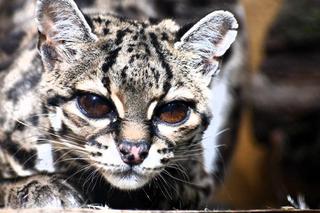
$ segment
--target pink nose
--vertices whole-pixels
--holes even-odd
[[[148,155],[148,153],[150,146],[147,142],[143,141],[136,142],[132,142],[125,140],[126,141],[122,141],[119,145],[119,150],[122,160],[127,164],[132,165],[130,166],[137,165],[143,162],[143,161]]]

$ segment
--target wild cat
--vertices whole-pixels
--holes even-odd
[[[203,135],[209,124],[214,121],[210,107],[210,92],[220,69],[221,58],[236,39],[238,24],[231,12],[217,11],[210,13],[185,32],[172,20],[168,19],[157,23],[127,19],[108,14],[82,13],[73,0],[37,0],[36,19],[38,31],[38,39],[34,36],[30,38],[30,45],[17,54],[15,61],[9,68],[1,73],[0,81],[3,86],[0,93],[0,142],[1,190],[0,202],[2,206],[15,208],[48,207],[81,207],[87,204],[95,204],[106,205],[113,208],[148,209],[198,209],[204,207],[214,185],[214,179],[206,168],[204,150],[208,151],[208,138],[204,144]]]

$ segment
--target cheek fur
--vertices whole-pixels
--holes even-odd
[[[163,167],[163,160],[164,158],[168,158],[170,156],[167,156],[168,153],[169,152],[164,150],[168,150],[168,145],[163,141],[159,139],[153,142],[150,148],[148,156],[144,161],[141,166],[145,168],[152,169],[159,169]]]
[[[112,135],[110,134],[111,135],[107,135],[101,136],[91,141],[88,141],[86,147],[90,154],[90,158],[109,169],[113,169],[111,168],[114,167],[124,164],[121,158],[117,148],[116,144]]]
[[[60,126],[64,125],[69,129],[75,134],[79,135],[86,138],[86,137],[97,134],[101,129],[104,129],[110,125],[111,121],[110,119],[99,119],[95,120],[93,119],[89,119],[84,115],[82,114],[76,105],[75,101],[70,102],[64,105],[60,108],[61,113],[58,114],[60,119],[61,119],[61,123]],[[62,128],[61,126],[60,129]]]

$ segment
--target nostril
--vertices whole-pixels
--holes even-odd
[[[139,155],[141,159],[145,159],[148,155],[148,151],[142,151]]]
[[[135,158],[133,154],[128,154],[126,157],[126,161],[129,162],[131,162],[135,160]]]
[[[129,150],[123,149],[121,149],[119,150],[121,154],[126,155],[130,153]]]
[[[120,145],[119,148],[120,153],[123,155],[127,155],[131,152],[130,151],[129,147],[128,147],[124,145]]]

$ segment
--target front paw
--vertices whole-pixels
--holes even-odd
[[[3,188],[3,198],[4,206],[8,208],[71,208],[80,207],[86,204],[85,203],[84,199],[80,192],[60,177],[55,175],[51,176],[40,175],[30,177],[3,185],[1,188]]]

